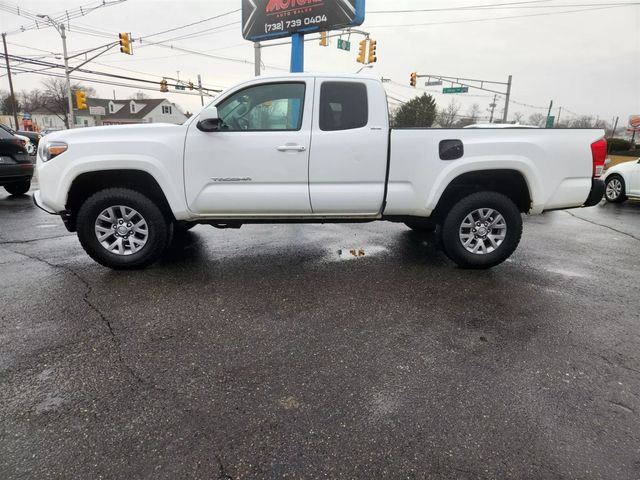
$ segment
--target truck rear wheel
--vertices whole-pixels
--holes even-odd
[[[123,188],[111,188],[96,193],[87,199],[80,208],[77,217],[77,230],[79,239],[84,249],[96,262],[113,269],[133,269],[142,268],[156,261],[162,254],[166,248],[171,236],[171,226],[161,210],[152,200],[137,191]]]
[[[522,217],[516,205],[507,196],[494,192],[479,192],[470,195],[460,200],[453,206],[447,215],[442,228],[442,240],[444,251],[449,258],[461,267],[466,268],[483,269],[492,267],[501,263],[509,257],[515,250],[520,240],[522,232]]]

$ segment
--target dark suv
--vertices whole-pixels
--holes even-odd
[[[0,129],[0,186],[3,186],[7,192],[13,195],[21,195],[25,193],[29,190],[34,169],[34,166],[28,154],[23,141],[2,129]]]

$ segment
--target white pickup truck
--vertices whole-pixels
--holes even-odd
[[[380,80],[356,75],[293,74],[274,77],[259,77],[230,88],[182,125],[156,124],[84,128],[52,133],[39,143],[37,173],[40,189],[33,194],[36,205],[50,213],[60,215],[69,231],[76,231],[84,250],[100,264],[117,269],[144,267],[159,258],[168,246],[174,233],[200,223],[222,228],[236,228],[246,223],[309,223],[390,221],[401,222],[419,232],[438,230],[446,255],[461,267],[487,268],[498,264],[510,256],[520,242],[523,213],[538,214],[545,211],[595,205],[601,200],[604,188],[599,178],[607,152],[602,130],[468,129],[390,129],[386,95]]]

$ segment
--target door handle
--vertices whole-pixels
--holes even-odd
[[[304,152],[306,149],[306,147],[302,145],[288,144],[277,147],[277,151],[284,152],[291,151]]]

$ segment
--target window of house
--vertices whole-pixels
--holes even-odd
[[[136,112],[136,104],[133,102],[131,102],[130,105],[130,113],[135,114]]]
[[[114,104],[110,102],[109,105],[109,113],[113,114],[115,112],[115,108]]]
[[[83,122],[85,127],[88,127],[89,125],[89,123],[87,119],[83,119],[85,120]]]
[[[222,123],[222,128],[227,131],[258,130],[300,130],[302,122],[305,87],[305,83],[279,83],[275,84],[258,85],[241,90],[217,105],[218,115]]]
[[[364,127],[368,122],[368,103],[366,85],[362,83],[348,82],[324,82],[321,87],[320,100],[319,121],[320,129],[324,131],[346,130]]]
[[[172,114],[172,107],[167,105],[163,105],[162,108],[162,113],[165,114]]]

